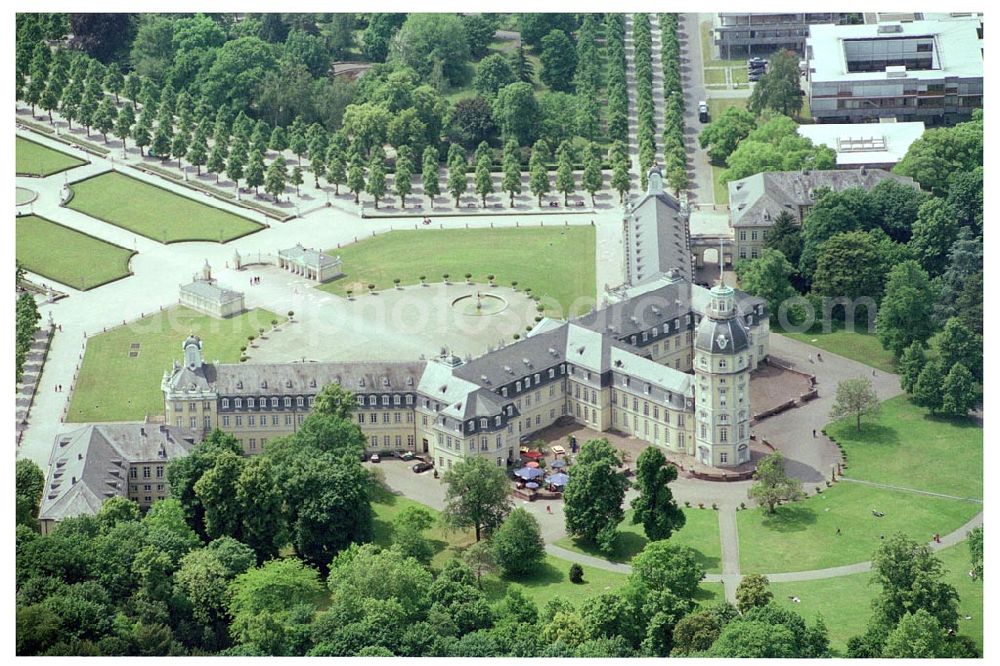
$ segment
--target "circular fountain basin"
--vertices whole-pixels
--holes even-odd
[[[452,301],[451,305],[458,313],[468,316],[486,316],[498,314],[507,308],[508,304],[506,300],[502,297],[494,294],[486,293],[482,293],[477,296],[477,294],[471,294],[459,297]]]

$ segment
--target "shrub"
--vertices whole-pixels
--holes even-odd
[[[583,583],[583,570],[581,565],[577,563],[572,563],[569,569],[569,581],[575,584],[579,584]]]

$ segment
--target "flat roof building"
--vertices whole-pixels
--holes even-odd
[[[859,25],[813,25],[806,43],[807,73],[810,112],[816,120],[822,122],[863,122],[892,117],[902,121],[923,121],[929,124],[947,124],[967,119],[975,108],[981,108],[983,101],[983,68],[982,23],[977,17],[964,19],[898,22]]]
[[[891,170],[906,154],[911,144],[925,132],[925,123],[918,122],[895,122],[799,125],[798,132],[801,136],[808,138],[816,145],[824,145],[836,151],[836,164],[838,169],[855,169],[862,166],[875,169]]]
[[[837,24],[851,21],[852,14],[831,12],[813,13],[763,13],[725,12],[715,14],[712,31],[713,43],[720,59],[731,59],[754,55],[769,55],[780,49],[790,49],[802,54],[810,24]]]

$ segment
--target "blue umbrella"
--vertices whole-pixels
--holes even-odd
[[[530,482],[526,484],[526,487],[530,489],[537,489],[539,486],[539,484],[535,482]]]
[[[565,486],[568,481],[568,475],[564,473],[557,473],[548,478],[548,482],[552,485],[557,486]]]
[[[556,469],[566,467],[567,463],[561,459],[555,459],[549,466]]]
[[[545,475],[544,471],[538,468],[523,467],[515,471],[514,474],[519,477],[528,480],[529,480]]]

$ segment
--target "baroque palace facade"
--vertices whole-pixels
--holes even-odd
[[[217,427],[236,436],[247,454],[260,453],[270,439],[294,433],[309,412],[316,394],[331,381],[356,394],[356,418],[368,441],[368,451],[411,451],[428,456],[442,471],[466,456],[482,455],[502,466],[518,457],[520,444],[558,421],[569,419],[596,430],[621,432],[721,468],[749,461],[750,373],[768,353],[768,315],[764,301],[720,284],[710,290],[693,284],[686,212],[663,190],[661,174],[654,167],[646,194],[623,219],[630,284],[609,293],[610,305],[570,321],[543,319],[524,339],[466,362],[450,354],[418,362],[256,363],[206,364],[200,339],[190,336],[183,344],[184,360],[165,373],[162,381],[167,425],[206,432]],[[646,262],[644,278],[635,268],[637,258]]]

